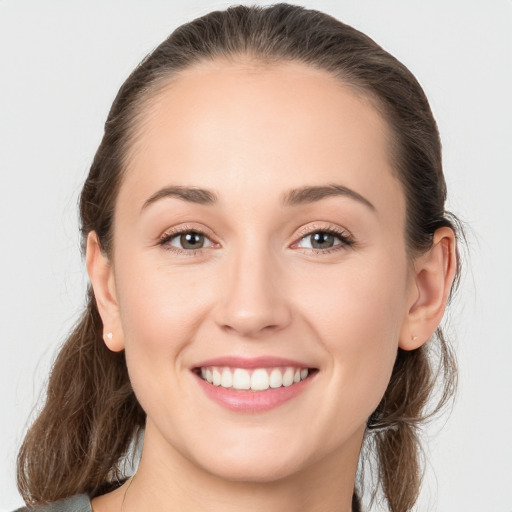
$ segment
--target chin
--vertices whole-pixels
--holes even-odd
[[[275,432],[268,431],[259,435],[230,436],[230,440],[220,435],[213,437],[217,441],[207,442],[200,442],[194,445],[189,453],[188,459],[208,473],[228,481],[263,483],[275,482],[303,472],[333,451],[337,451],[332,439],[325,443],[320,437],[317,441],[289,432],[285,435]]]
[[[213,461],[209,461],[203,465],[204,470],[222,479],[236,482],[269,483],[284,479],[292,475],[301,471],[307,465],[307,461],[291,460],[278,460],[276,456],[271,456],[263,458],[260,456],[256,458],[247,457],[243,460],[237,457],[221,458],[217,454],[217,460]]]

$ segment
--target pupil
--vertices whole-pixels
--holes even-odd
[[[323,232],[316,232],[312,237],[312,247],[317,248],[329,248],[333,246],[334,240],[334,236],[331,234]]]
[[[204,242],[204,235],[198,234],[200,233],[191,232],[181,235],[180,242],[183,248],[188,249],[194,249],[202,246]]]

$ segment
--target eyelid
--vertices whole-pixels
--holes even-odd
[[[353,242],[353,237],[349,230],[336,225],[330,223],[322,224],[314,223],[301,228],[297,234],[298,239],[301,239],[308,235],[318,232],[330,232],[337,235],[341,236]]]
[[[205,226],[201,225],[185,224],[174,226],[165,230],[158,238],[159,241],[163,240],[171,236],[191,232],[195,232],[203,235],[210,239],[215,239],[214,234]]]

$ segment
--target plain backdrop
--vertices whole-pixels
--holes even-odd
[[[52,1],[2,0],[0,8],[0,511],[12,510],[23,503],[15,488],[15,457],[29,418],[40,394],[54,356],[80,311],[87,282],[79,249],[76,206],[79,190],[102,134],[102,127],[115,93],[133,67],[177,26],[216,8],[225,8],[232,2],[204,0],[175,1],[167,0],[96,0]],[[460,390],[451,415],[431,424],[425,435],[430,438],[426,481],[417,510],[447,512],[512,512],[512,3],[508,1],[325,0],[296,2],[327,12],[368,34],[410,68],[425,89],[441,131],[450,208],[467,223],[469,255],[460,294],[449,315],[449,332],[454,340],[460,364]]]

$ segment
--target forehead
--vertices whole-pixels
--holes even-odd
[[[308,185],[340,183],[366,196],[377,206],[390,198],[396,208],[402,200],[401,188],[393,175],[389,147],[390,129],[370,100],[327,72],[302,63],[290,62],[268,65],[256,65],[250,62],[213,61],[201,63],[180,73],[159,90],[146,104],[141,115],[140,126],[129,155],[127,171],[120,195],[130,194],[130,203],[143,203],[155,190],[169,184],[203,187],[217,191],[221,200],[231,194],[252,198],[287,189]]]

